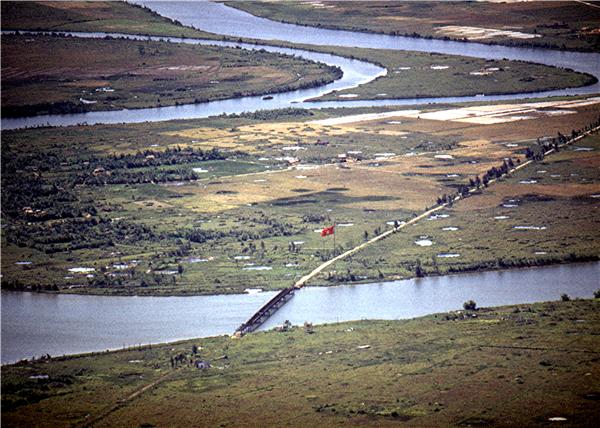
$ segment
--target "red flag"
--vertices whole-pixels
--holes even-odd
[[[335,224],[334,226],[326,227],[321,231],[321,236],[324,237],[328,235],[333,235],[334,233]]]

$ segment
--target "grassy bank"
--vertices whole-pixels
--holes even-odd
[[[339,69],[303,59],[261,51],[250,51],[232,48],[204,46],[142,41],[82,39],[63,37],[21,35],[23,36],[3,36],[2,117],[70,113],[92,111],[153,107],[197,103],[235,97],[282,92],[322,85],[340,78],[342,73]]]
[[[364,2],[360,1],[342,2],[324,0],[317,2],[286,2],[264,1],[226,2],[226,4],[259,16],[278,21],[324,28],[450,40],[468,40],[483,43],[530,47],[592,51],[600,51],[600,39],[595,29],[600,21],[600,11],[593,5],[568,2],[501,3],[491,2],[453,2],[449,3],[415,2]]]
[[[600,326],[598,300],[580,300],[564,302],[551,302],[433,315],[408,321],[363,321],[314,327],[311,335],[299,326],[287,332],[254,333],[236,341],[227,337],[206,338],[144,348],[23,363],[2,367],[2,422],[12,426],[154,426],[191,424],[197,426],[329,426],[340,424],[347,426],[392,426],[402,422],[411,426],[545,426],[557,417],[564,426],[594,426],[599,415],[596,403],[599,389],[598,337],[595,333]],[[212,366],[205,370],[190,367],[187,359],[208,361]],[[172,369],[170,359],[184,354],[185,362]],[[200,347],[197,356],[191,356],[192,346]]]

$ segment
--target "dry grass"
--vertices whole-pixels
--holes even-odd
[[[331,119],[316,121],[311,123],[328,125],[343,124],[395,118],[407,118],[443,121],[449,121],[488,125],[526,120],[537,119],[547,116],[556,116],[577,113],[574,109],[579,107],[596,106],[600,103],[600,98],[596,97],[581,101],[556,101],[515,104],[498,104],[428,111],[412,110],[401,110],[376,114],[366,114],[347,116]]]
[[[179,186],[171,190],[187,195],[183,198],[177,199],[178,203],[197,212],[215,212],[251,204],[263,203],[284,198],[293,198],[298,196],[296,189],[303,189],[302,195],[309,197],[311,193],[323,192],[331,188],[342,188],[347,189],[344,193],[355,198],[378,197],[392,199],[388,200],[350,203],[342,206],[357,208],[369,208],[379,210],[394,209],[401,205],[404,209],[417,210],[421,209],[442,191],[442,187],[430,179],[423,177],[406,177],[384,170],[352,165],[347,168],[340,168],[335,165],[326,165],[318,168],[307,170],[290,169],[273,173],[255,174],[239,177],[232,177],[212,183],[203,183],[186,186]],[[254,180],[267,180],[258,182]]]
[[[255,153],[262,153],[269,149],[281,149],[281,145],[296,146],[298,142],[302,144],[313,143],[319,138],[326,139],[333,136],[342,136],[351,133],[369,133],[368,129],[350,126],[336,127],[327,126],[312,122],[303,123],[299,122],[291,122],[289,123],[276,123],[256,124],[227,129],[223,129],[203,127],[164,132],[165,135],[192,139],[192,144],[197,144],[205,148],[218,148],[222,149],[239,150]],[[404,133],[389,131],[388,135],[404,135]],[[291,150],[289,155],[294,155]]]

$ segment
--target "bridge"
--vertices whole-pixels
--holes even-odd
[[[264,305],[247,321],[238,328],[234,334],[234,336],[242,336],[245,334],[253,332],[289,300],[293,297],[296,287],[293,286],[282,290],[278,293]]]

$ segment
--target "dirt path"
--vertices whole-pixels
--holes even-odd
[[[444,203],[426,211],[418,216],[399,226],[374,237],[367,241],[325,262],[306,275],[299,279],[294,285],[295,288],[301,288],[311,279],[336,262],[354,254],[372,244],[375,243],[408,226],[414,224],[436,212],[445,208],[450,204]],[[592,133],[598,131],[600,127],[596,127],[586,132],[575,138],[569,140],[558,147],[561,148],[572,144]],[[516,167],[508,171],[505,175],[509,175],[531,164],[535,160],[529,160],[522,163]],[[469,190],[469,195],[465,196],[456,196],[452,202],[454,203],[482,189],[473,188]],[[546,156],[556,151],[555,149],[550,149],[543,154]],[[488,185],[492,184],[499,179],[490,179]]]
[[[132,393],[96,416],[75,426],[82,428],[92,427],[93,426],[116,411],[126,406],[133,400],[145,392],[155,387],[178,373],[181,367],[180,367],[163,375],[152,382],[136,390]]]

